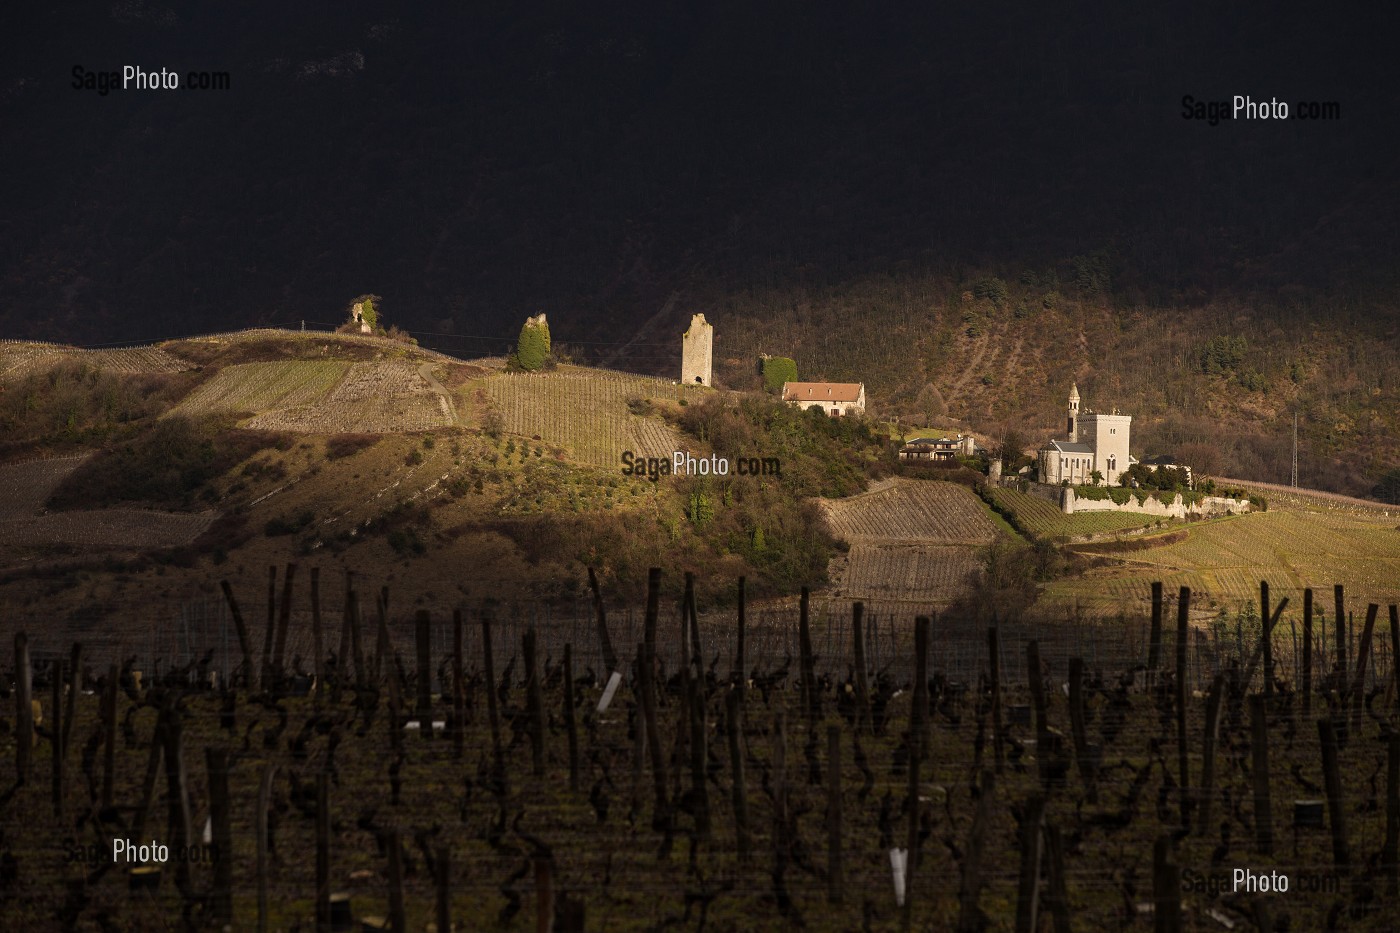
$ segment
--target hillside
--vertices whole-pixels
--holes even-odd
[[[903,271],[828,285],[795,281],[761,290],[708,296],[725,310],[708,316],[716,323],[716,365],[729,386],[757,386],[753,362],[761,352],[794,357],[802,377],[866,382],[874,415],[908,426],[971,430],[999,442],[1014,432],[1028,448],[1063,432],[1065,399],[1076,381],[1087,408],[1133,414],[1133,452],[1138,458],[1168,453],[1206,473],[1288,483],[1295,412],[1298,417],[1300,485],[1363,496],[1400,463],[1400,338],[1395,299],[1353,304],[1313,289],[1291,288],[1241,297],[1149,299],[1110,253],[1030,266],[971,267],[961,276],[932,276]]]
[[[624,373],[567,366],[535,375],[504,372],[496,360],[465,362],[394,341],[311,333],[265,331],[182,340],[122,354],[83,354],[51,346],[0,376],[0,422],[6,441],[0,514],[8,517],[0,545],[0,582],[5,603],[20,613],[138,615],[155,593],[203,601],[220,575],[255,576],[267,565],[306,560],[381,575],[417,600],[476,600],[514,591],[540,603],[577,599],[590,565],[613,591],[635,595],[654,562],[706,572],[725,595],[727,579],[745,574],[755,598],[823,583],[831,545],[808,498],[862,488],[864,465],[879,459],[874,436],[775,404]],[[748,432],[747,455],[782,453],[786,471],[775,477],[650,477],[623,473],[623,453],[669,460],[676,449],[704,457],[722,440]],[[150,363],[147,372],[131,371],[132,360]]]

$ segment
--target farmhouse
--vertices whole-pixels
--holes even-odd
[[[941,437],[936,439],[925,437],[912,439],[899,449],[899,458],[903,460],[926,461],[950,461],[959,456],[974,456],[976,451],[976,445],[972,436],[959,434],[956,438]]]
[[[829,416],[836,417],[865,412],[865,391],[863,383],[823,383],[787,382],[783,384],[782,397],[784,401],[804,409],[819,408]]]
[[[1038,451],[1040,482],[1057,485],[1067,482],[1072,485],[1091,484],[1096,470],[1107,485],[1117,485],[1121,474],[1138,461],[1129,452],[1131,416],[1118,413],[1116,409],[1110,414],[1097,413],[1087,409],[1080,411],[1080,398],[1076,385],[1072,385],[1067,407],[1067,440],[1052,440]]]

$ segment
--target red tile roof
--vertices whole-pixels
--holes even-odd
[[[783,401],[810,401],[855,403],[859,400],[862,384],[856,383],[814,383],[791,382],[783,384]]]

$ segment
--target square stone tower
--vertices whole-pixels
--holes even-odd
[[[703,312],[693,315],[689,328],[683,336],[683,352],[681,382],[687,385],[698,385],[711,386],[712,379],[713,326],[706,322]]]

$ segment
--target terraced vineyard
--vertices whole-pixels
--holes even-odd
[[[0,529],[0,545],[26,546],[63,545],[90,550],[141,550],[180,546],[191,542],[207,529],[216,517],[215,513],[179,513],[134,509],[106,509],[102,510],[55,513],[6,522]]]
[[[1048,538],[1071,537],[1081,535],[1107,533],[1151,527],[1162,520],[1159,516],[1122,512],[1094,512],[1066,515],[1056,506],[1048,501],[1013,489],[995,488],[990,493],[1001,508],[1014,514],[1019,525],[1030,534]]]
[[[0,526],[19,519],[37,515],[54,489],[85,460],[85,456],[32,460],[0,467]]]
[[[951,602],[966,592],[971,576],[981,564],[979,552],[969,547],[856,544],[842,559],[838,559],[835,570],[840,582],[830,595],[841,598],[860,599],[871,603],[910,602],[934,605]]]
[[[1144,582],[1161,578],[1168,587],[1187,585],[1219,605],[1235,606],[1257,599],[1259,579],[1268,578],[1278,597],[1288,596],[1295,607],[1301,605],[1303,587],[1311,587],[1320,592],[1339,582],[1354,591],[1371,593],[1379,601],[1400,600],[1400,532],[1393,517],[1333,512],[1272,511],[1225,518],[1187,526],[1187,538],[1155,547],[1114,555],[1124,563],[1113,571],[1113,581],[1094,577],[1051,584],[1049,596],[1090,604],[1132,593],[1134,601],[1140,600]]]
[[[12,558],[30,549],[58,546],[88,551],[156,549],[188,544],[205,531],[216,517],[215,513],[180,513],[131,509],[111,509],[43,514],[43,505],[54,488],[84,461],[84,456],[31,461],[0,467],[0,560]]]
[[[414,364],[406,361],[388,362],[365,362],[350,364],[342,379],[324,399],[280,406],[280,410],[265,412],[248,422],[248,428],[319,433],[383,433],[425,431],[448,426],[454,421],[446,397],[432,391]]]
[[[188,363],[157,347],[141,347],[89,350],[48,344],[28,343],[0,343],[0,379],[17,378],[61,362],[75,362],[112,372],[125,374],[166,373],[180,372],[191,368]]]
[[[834,536],[852,543],[868,541],[984,545],[995,540],[997,528],[984,504],[967,488],[953,483],[912,480],[897,480],[860,495],[844,499],[823,501],[823,508]]]
[[[348,363],[337,361],[285,361],[238,364],[224,368],[211,379],[196,389],[182,403],[172,410],[172,414],[194,416],[214,414],[250,413],[312,405],[322,401],[344,377],[349,367]]]
[[[660,420],[632,414],[627,407],[630,399],[674,398],[677,387],[662,379],[592,371],[543,374],[503,374],[484,380],[484,387],[504,423],[505,430],[569,449],[577,461],[600,467],[617,468],[624,450],[643,456],[668,458],[682,445],[676,433]]]

